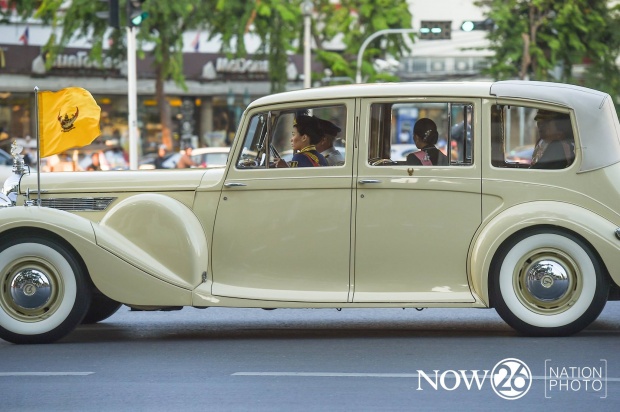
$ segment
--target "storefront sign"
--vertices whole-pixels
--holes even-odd
[[[97,70],[102,69],[107,69],[118,68],[120,65],[114,65],[113,60],[108,57],[103,60],[102,65],[90,59],[88,52],[84,51],[78,51],[73,54],[59,54],[54,61],[51,68],[66,69],[68,68],[73,69],[93,69]]]
[[[242,58],[234,59],[230,59],[223,57],[221,57],[216,59],[216,70],[220,73],[231,73],[235,74],[254,73],[267,74],[269,70],[269,64],[267,60],[254,60]]]

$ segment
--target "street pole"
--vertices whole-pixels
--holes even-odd
[[[138,138],[137,115],[137,76],[136,53],[136,29],[133,27],[127,27],[127,50],[128,104],[128,125],[129,147],[129,161],[131,170],[138,170]]]
[[[358,53],[357,60],[356,79],[356,83],[362,83],[361,69],[363,53],[370,42],[376,38],[382,35],[399,33],[404,34],[417,32],[417,29],[409,28],[403,28],[401,29],[386,29],[378,31],[369,36],[364,42],[361,47]]]
[[[311,1],[306,0],[301,4],[302,12],[304,19],[304,88],[311,88],[311,14],[313,10],[313,5]]]

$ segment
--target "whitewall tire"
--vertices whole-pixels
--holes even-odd
[[[90,302],[90,290],[81,267],[69,250],[58,242],[38,236],[12,238],[0,244],[0,338],[15,343],[49,343],[62,338],[79,325],[88,310]]]
[[[520,233],[506,243],[499,251],[493,262],[490,275],[490,294],[491,302],[501,317],[511,326],[522,333],[535,336],[561,336],[577,333],[596,319],[604,307],[608,297],[609,283],[598,259],[587,244],[576,236],[551,228],[541,228]]]

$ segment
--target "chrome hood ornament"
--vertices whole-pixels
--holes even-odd
[[[22,176],[30,169],[26,167],[24,163],[24,155],[21,154],[23,150],[22,146],[13,141],[10,152],[13,157],[13,164],[12,173],[6,180],[3,185],[0,198],[0,207],[6,207],[15,205],[16,203],[19,190],[19,184]]]

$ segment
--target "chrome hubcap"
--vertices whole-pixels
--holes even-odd
[[[541,260],[531,266],[525,275],[525,281],[527,289],[533,297],[545,302],[557,300],[563,296],[569,289],[569,280],[567,271],[562,265],[555,261],[551,260]]]
[[[561,251],[551,248],[542,248],[533,251],[521,259],[515,270],[513,279],[515,291],[520,301],[533,312],[548,315],[560,313],[570,308],[577,301],[582,289],[580,266],[568,255]]]
[[[10,284],[10,294],[15,304],[20,307],[27,310],[35,310],[44,306],[50,299],[52,295],[52,287],[49,279],[44,273],[39,270],[31,268],[27,268],[16,272]]]
[[[54,265],[44,259],[30,256],[16,259],[0,268],[0,308],[7,314],[17,320],[24,322],[36,322],[46,319],[56,311],[62,302],[62,296],[64,292],[64,285],[62,277]]]

